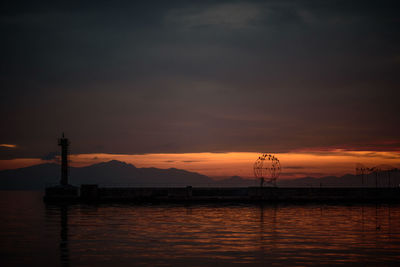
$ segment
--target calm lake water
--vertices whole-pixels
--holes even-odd
[[[98,205],[72,205],[68,206],[46,205],[42,202],[42,192],[12,192],[1,191],[0,198],[0,266],[25,266],[29,265],[42,266],[139,266],[143,265],[160,266],[252,265],[256,266],[267,265],[370,265],[375,266],[396,265],[400,260],[400,205],[220,205]]]

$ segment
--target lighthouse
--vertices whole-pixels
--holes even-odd
[[[61,146],[61,177],[60,184],[54,186],[46,187],[45,192],[45,196],[43,197],[44,201],[53,201],[57,202],[72,201],[77,201],[79,198],[79,191],[77,186],[70,185],[68,181],[69,175],[68,161],[69,147],[70,143],[68,139],[64,137],[64,132],[61,138],[58,139],[58,145]]]
[[[64,132],[61,139],[60,137],[58,140],[58,145],[61,146],[61,177],[60,184],[64,186],[67,185],[68,185],[68,148],[70,143],[68,139],[64,137]]]

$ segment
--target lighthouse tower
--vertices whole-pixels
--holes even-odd
[[[60,184],[64,186],[67,185],[68,185],[68,148],[70,143],[68,139],[64,137],[64,132],[62,135],[62,138],[58,139],[58,145],[61,146],[61,177]]]
[[[46,187],[45,192],[45,196],[43,197],[44,201],[49,202],[53,201],[57,202],[58,201],[64,202],[65,201],[77,201],[79,198],[79,191],[77,186],[70,185],[68,182],[68,156],[70,141],[65,137],[63,133],[61,138],[58,139],[58,145],[61,146],[61,176],[60,185]]]

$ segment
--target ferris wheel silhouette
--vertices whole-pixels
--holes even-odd
[[[276,182],[281,172],[281,167],[280,162],[278,158],[271,154],[270,154],[265,153],[258,157],[258,158],[254,164],[254,174],[257,179],[260,179],[260,187],[263,187],[265,181],[268,185],[276,186]]]

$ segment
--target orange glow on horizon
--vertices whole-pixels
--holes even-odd
[[[12,148],[16,148],[17,146],[14,144],[0,144],[0,147]]]
[[[183,169],[189,171],[196,172],[213,177],[241,176],[247,178],[253,178],[253,165],[260,153],[250,152],[231,152],[229,153],[190,153],[168,154],[145,154],[139,155],[98,153],[96,154],[76,154],[70,156],[71,166],[77,167],[81,167],[112,160],[117,160],[132,164],[139,168],[155,167],[165,169],[172,168]],[[369,167],[385,164],[400,168],[400,153],[396,152],[354,151],[349,151],[337,149],[332,151],[276,153],[274,155],[278,157],[282,166],[281,178],[295,178],[307,176],[319,177],[332,175],[337,176],[341,176],[348,173],[355,173],[355,163],[361,163]],[[52,162],[39,159],[15,159],[11,160],[0,160],[0,169],[10,169],[24,167],[41,163]]]
[[[48,162],[37,158],[17,158],[19,159],[1,160],[0,161],[0,170],[14,169],[27,167],[40,164],[46,163]]]

